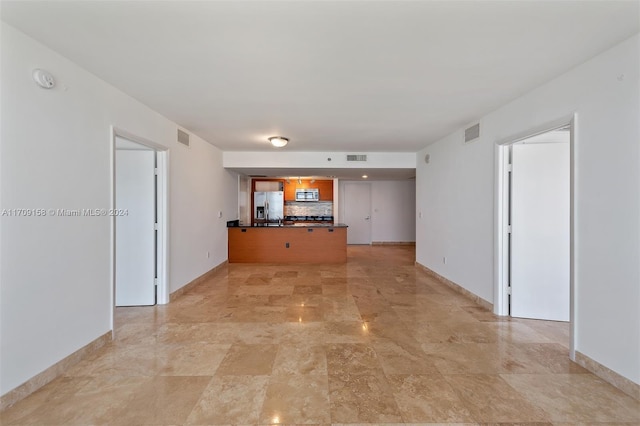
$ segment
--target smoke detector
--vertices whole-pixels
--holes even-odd
[[[35,69],[33,72],[33,78],[36,83],[41,87],[47,89],[52,89],[55,85],[55,80],[53,76],[48,72],[44,70],[40,69]]]

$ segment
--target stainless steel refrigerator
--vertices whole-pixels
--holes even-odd
[[[284,195],[283,191],[276,191],[272,192],[254,192],[254,222],[260,223],[265,222],[282,220],[284,217]]]

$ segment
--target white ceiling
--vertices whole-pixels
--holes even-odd
[[[370,152],[377,151],[416,151],[640,31],[638,1],[363,1],[282,2],[214,1],[102,1],[1,1],[2,19],[223,150],[272,150],[265,138],[280,134],[292,140],[285,150]]]

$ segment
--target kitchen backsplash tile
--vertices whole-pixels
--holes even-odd
[[[333,216],[333,202],[286,202],[284,206],[284,216]]]

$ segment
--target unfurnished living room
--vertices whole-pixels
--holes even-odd
[[[0,1],[0,425],[455,424],[640,424],[640,0],[296,1]]]

